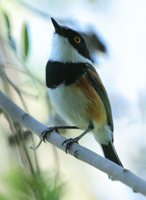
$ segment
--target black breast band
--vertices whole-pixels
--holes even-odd
[[[48,61],[46,68],[46,84],[48,88],[55,88],[59,85],[63,83],[63,84],[68,85],[69,85],[76,81],[79,77],[83,75],[86,69],[87,68],[86,63],[65,63],[50,61]]]

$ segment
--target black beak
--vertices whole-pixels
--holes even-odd
[[[62,26],[60,26],[52,17],[51,20],[55,29],[55,31],[56,33],[61,34],[62,30]]]

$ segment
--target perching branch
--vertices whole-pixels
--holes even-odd
[[[132,188],[134,192],[140,193],[146,196],[146,181],[145,181],[134,174],[128,170],[121,167],[107,159],[102,157],[90,150],[76,143],[71,146],[69,151],[67,152],[78,159],[83,161],[96,168],[106,173],[113,180],[117,180]],[[40,137],[42,132],[46,129],[48,128],[48,127],[38,121],[30,115],[28,114],[20,108],[9,99],[0,91],[0,108],[10,116],[14,121],[18,122],[22,125],[27,129],[38,135]],[[62,146],[62,143],[67,139],[56,132],[53,131],[53,132],[48,135],[47,140],[49,142],[60,149],[64,151],[65,151],[65,146]]]

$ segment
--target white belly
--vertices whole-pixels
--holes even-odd
[[[89,122],[92,119],[86,118],[86,113],[85,113],[87,102],[85,97],[83,93],[81,93],[79,89],[71,86],[65,86],[65,88],[63,84],[61,85],[55,89],[48,89],[48,91],[51,101],[54,106],[56,110],[65,120],[66,121],[70,122],[72,126],[73,125],[78,126],[79,128],[84,130],[88,128]],[[93,133],[94,133],[95,138],[99,143],[106,144],[109,142],[107,141],[111,141],[113,137],[110,129],[107,125],[101,126],[96,123],[98,122],[92,121],[94,125]]]
[[[85,129],[88,127],[89,121],[91,119],[88,119],[85,117],[86,115],[85,111],[87,102],[86,103],[86,99],[83,93],[81,93],[79,89],[75,87],[71,86],[64,86],[63,84],[54,89],[48,89],[48,91],[51,101],[54,106],[56,110],[65,120],[69,122],[73,125],[80,127],[81,129]]]

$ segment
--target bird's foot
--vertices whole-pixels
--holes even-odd
[[[65,151],[67,153],[73,143],[78,143],[78,140],[81,138],[77,137],[75,138],[70,138],[66,140],[62,143],[62,147],[65,143],[66,144]]]
[[[48,134],[54,131],[57,131],[55,132],[59,133],[58,129],[60,129],[56,126],[52,127],[49,127],[42,132],[41,135],[39,143],[34,147],[31,146],[31,149],[35,150],[39,148],[39,147],[43,141],[46,142],[46,137],[47,139]]]
[[[38,144],[39,145],[34,146],[36,147],[31,147],[31,149],[35,150],[39,148],[39,147],[43,141],[45,142],[48,135],[50,133],[54,131],[57,131],[55,132],[59,133],[59,129],[80,129],[78,127],[74,126],[52,126],[54,127],[49,127],[42,132],[41,135],[40,140]]]
[[[58,131],[59,127],[57,126],[53,126],[55,127],[49,127],[42,132],[41,135],[41,140],[45,142],[46,142],[46,141],[48,134],[49,134],[54,131],[58,133],[59,133],[59,129]]]

